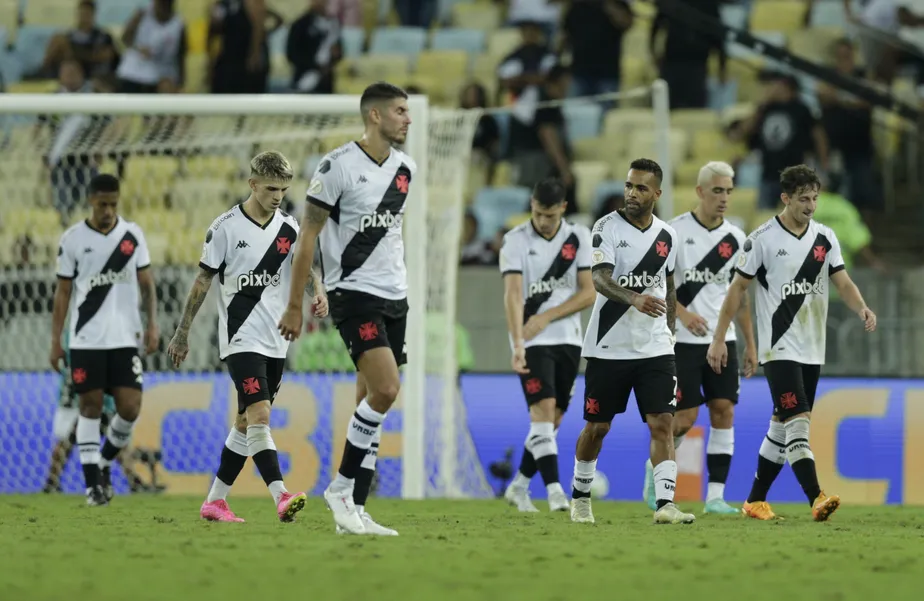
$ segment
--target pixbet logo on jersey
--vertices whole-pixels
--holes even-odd
[[[814,282],[804,279],[798,282],[794,280],[783,285],[781,291],[781,298],[785,300],[788,296],[797,295],[822,294],[825,292],[824,282],[819,279]]]
[[[538,294],[551,293],[556,290],[561,289],[568,289],[573,288],[571,279],[566,276],[559,278],[551,278],[530,283],[528,290],[528,298]]]
[[[361,216],[359,231],[363,232],[368,228],[387,228],[400,227],[402,224],[402,214],[393,214],[390,210],[383,213],[375,213]]]
[[[265,271],[259,273],[251,271],[247,273],[239,275],[237,279],[237,287],[239,291],[247,287],[256,287],[279,286],[282,277],[278,274],[271,274]]]
[[[110,270],[91,277],[89,281],[89,287],[93,288],[101,286],[113,285],[119,283],[126,283],[131,281],[131,275],[128,269],[117,272],[110,269]]]
[[[663,278],[660,272],[652,276],[646,272],[638,274],[631,273],[620,276],[617,280],[618,285],[625,288],[635,289],[639,288],[643,289],[652,288],[657,288],[663,285]]]
[[[712,284],[710,283],[723,284],[729,282],[729,276],[727,272],[722,271],[715,273],[711,270],[707,268],[703,270],[690,269],[684,270],[684,283],[690,282]]]

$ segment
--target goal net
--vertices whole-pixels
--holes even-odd
[[[48,364],[57,243],[63,230],[87,217],[86,186],[95,173],[113,173],[123,181],[119,213],[142,226],[150,247],[158,294],[158,318],[164,350],[179,321],[187,292],[196,272],[205,233],[214,217],[247,198],[250,157],[270,148],[286,154],[297,173],[284,208],[300,216],[308,180],[323,154],[362,134],[358,96],[262,96],[258,97],[46,95],[8,96],[0,106],[0,186],[0,379],[0,492],[36,492],[44,485],[54,442],[52,427],[62,378]],[[480,112],[430,108],[425,97],[414,96],[409,100],[413,122],[405,149],[419,164],[418,184],[412,184],[404,223],[409,284],[408,355],[401,396],[384,423],[374,494],[412,498],[431,496],[481,497],[491,493],[469,433],[459,389],[456,350],[456,280],[465,188],[471,145]],[[190,333],[190,355],[180,371],[172,369],[162,351],[145,358],[145,405],[128,458],[142,480],[164,486],[172,493],[204,494],[213,476],[219,452],[236,409],[235,393],[218,357],[216,299],[210,293]],[[347,424],[355,406],[354,367],[331,321],[307,317],[307,333],[291,346],[286,377],[274,410],[273,429],[288,487],[317,494],[324,490],[340,462]],[[66,491],[82,491],[82,480],[75,452],[64,468],[60,486]],[[265,494],[265,487],[250,466],[235,485],[235,494]],[[120,472],[116,477],[117,491],[129,485]]]

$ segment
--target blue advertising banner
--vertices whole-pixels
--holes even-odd
[[[812,444],[821,484],[827,492],[840,494],[845,502],[871,504],[924,504],[924,479],[913,477],[924,468],[924,380],[823,379],[819,386],[812,427]],[[236,411],[235,392],[224,373],[185,374],[151,373],[145,375],[145,402],[132,447],[163,452],[157,478],[173,494],[206,494],[221,450]],[[290,374],[284,382],[274,408],[273,431],[289,489],[321,493],[340,459],[346,428],[355,402],[352,376],[335,374]],[[0,493],[33,493],[42,490],[53,446],[52,421],[58,399],[59,376],[49,373],[0,373]],[[477,457],[460,458],[460,465],[479,463],[485,472],[512,448],[515,469],[528,428],[527,414],[518,379],[511,375],[471,375],[461,377],[461,392]],[[640,500],[648,442],[647,427],[640,421],[633,401],[628,412],[615,419],[597,465],[610,481],[609,499]],[[744,500],[751,486],[759,445],[767,429],[771,406],[766,380],[758,378],[741,381],[741,397],[735,420],[735,453],[725,496],[730,500]],[[398,496],[401,482],[401,403],[388,414],[379,454],[378,495]],[[703,467],[704,439],[692,435],[679,451],[682,476],[677,488],[688,499],[701,499],[707,482]],[[582,378],[578,380],[573,404],[559,431],[560,473],[566,489],[570,488],[574,447],[581,427]],[[804,502],[804,495],[787,467],[772,489],[770,501]],[[267,495],[264,484],[250,463],[235,485],[233,495]],[[82,478],[75,452],[66,465],[61,484],[66,492],[82,491]],[[708,411],[703,407],[698,423],[705,438],[709,433]],[[533,498],[545,497],[539,478],[533,480]],[[128,488],[120,475],[115,484],[120,493]],[[147,476],[144,466],[134,469]]]

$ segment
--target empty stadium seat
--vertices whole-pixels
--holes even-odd
[[[622,108],[608,111],[604,118],[603,135],[617,137],[623,136],[630,130],[637,128],[653,129],[655,126],[655,119],[653,113],[650,109],[639,109]]]
[[[392,28],[380,28],[373,31],[369,49],[370,54],[391,54],[416,55],[424,49],[426,42],[426,29],[414,27],[394,27]]]
[[[693,132],[690,151],[691,159],[703,164],[711,160],[719,160],[725,158],[725,154],[723,147],[728,144],[725,135],[717,129],[712,130],[701,130]]]
[[[30,94],[42,94],[53,93],[58,89],[60,84],[55,80],[34,80],[32,81],[22,81],[10,83],[7,87],[7,93]]]
[[[643,129],[636,129],[630,135],[628,145],[637,156],[645,156],[652,158],[657,157],[657,147],[658,131]],[[684,130],[673,128],[669,129],[669,148],[673,164],[679,164],[687,158],[689,149],[689,134]]]
[[[461,3],[453,5],[452,10],[452,22],[455,27],[481,30],[486,31],[492,31],[498,28],[501,22],[501,14],[500,7],[493,3],[481,2],[472,2],[470,3]]]
[[[603,109],[599,103],[591,102],[570,101],[565,103],[562,109],[565,118],[568,135],[571,141],[597,137],[600,131]]]
[[[840,0],[824,0],[813,3],[812,10],[810,17],[810,27],[831,27],[846,28],[848,24],[842,1]]]
[[[286,48],[289,32],[289,28],[287,25],[283,25],[271,34],[268,36],[268,47],[271,55],[275,54],[285,56],[286,52]]]
[[[686,129],[691,131],[706,130],[715,130],[720,126],[718,115],[713,111],[706,109],[680,109],[671,111],[670,120],[672,127]]]
[[[6,31],[7,43],[11,42],[15,39],[18,26],[18,8],[14,2],[0,2],[0,26]]]
[[[72,27],[76,19],[76,3],[71,0],[29,0],[25,7],[23,22],[28,25],[42,25],[49,26],[59,29],[66,29]]]
[[[508,187],[504,188],[485,188],[478,192],[472,208],[479,223],[479,239],[490,240],[505,223],[510,216],[524,211],[529,206],[530,189],[522,187]]]
[[[485,31],[457,28],[448,28],[434,30],[431,42],[431,48],[435,50],[462,50],[474,55],[482,53],[485,49]]]
[[[594,160],[605,155],[607,147],[613,144],[601,135],[597,137],[571,140],[573,156],[574,160]]]
[[[820,27],[793,32],[789,35],[788,48],[791,53],[812,62],[824,64],[828,64],[833,55],[833,43],[844,36],[844,31],[838,28]]]
[[[22,77],[22,66],[18,58],[13,55],[0,53],[0,76],[5,84],[8,85],[20,81]]]
[[[344,57],[348,58],[358,56],[362,54],[364,49],[366,36],[365,32],[362,28],[354,27],[345,27],[341,32],[341,44]]]
[[[410,63],[408,55],[396,54],[364,54],[353,59],[340,61],[336,68],[338,76],[358,78],[380,79],[405,78],[409,72]]]
[[[127,23],[137,10],[147,7],[150,3],[149,0],[96,0],[96,20],[98,25],[102,27],[117,26],[123,26]],[[198,15],[201,19],[205,17],[205,11]]]
[[[7,27],[0,23],[0,55],[4,54],[9,43],[9,33],[8,35]]]
[[[593,212],[596,191],[600,183],[606,180],[609,174],[610,168],[609,163],[602,161],[573,161],[571,169],[576,181],[576,197],[578,210],[582,212]]]
[[[23,74],[28,75],[36,72],[41,68],[48,43],[57,31],[57,27],[37,25],[24,25],[18,32],[15,45],[16,54],[21,64]]]
[[[737,4],[723,4],[720,8],[720,13],[722,22],[729,27],[741,30],[747,30],[748,20],[748,12],[747,7]]]
[[[752,4],[750,19],[750,28],[752,32],[778,31],[783,32],[797,31],[803,27],[807,7],[807,3],[790,0],[760,0]]]
[[[427,81],[422,81],[419,85],[425,92],[433,94],[440,101],[457,99],[460,87],[466,83],[470,56],[463,50],[429,50],[421,52],[417,59],[415,79],[419,78]]]
[[[697,183],[698,174],[702,166],[701,162],[695,161],[688,161],[674,166],[674,183],[676,187],[687,187],[691,186],[695,187]]]
[[[494,31],[489,34],[487,46],[487,54],[495,58],[499,61],[516,49],[522,42],[522,37],[519,30],[515,28],[505,28]]]

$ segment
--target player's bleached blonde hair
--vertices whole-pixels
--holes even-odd
[[[713,177],[717,176],[734,178],[735,172],[732,166],[727,163],[719,161],[712,161],[703,166],[700,170],[698,175],[697,182],[698,186],[705,186],[709,184]]]
[[[288,181],[293,179],[293,170],[291,165],[287,158],[281,153],[273,150],[269,150],[260,153],[253,158],[250,163],[251,173],[251,178],[258,178],[277,181]]]

